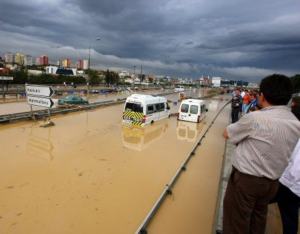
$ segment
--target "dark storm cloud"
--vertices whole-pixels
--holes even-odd
[[[213,1],[205,0],[154,0],[150,1],[142,0],[53,0],[46,3],[41,0],[2,0],[0,10],[0,52],[13,51],[21,49],[25,52],[33,54],[37,51],[43,51],[52,55],[70,52],[78,56],[86,56],[88,47],[92,46],[94,66],[132,67],[141,63],[147,72],[197,77],[203,74],[222,75],[228,77],[254,79],[271,72],[284,72],[288,74],[299,72],[300,62],[300,32],[298,28],[300,23],[299,0],[255,0],[251,1],[235,0],[217,0]],[[52,48],[65,48],[58,51]],[[100,35],[101,41],[96,40]]]

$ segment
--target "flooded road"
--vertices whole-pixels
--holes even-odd
[[[190,150],[197,137],[213,117],[217,109],[221,107],[224,101],[213,100],[208,103],[208,110],[206,121],[200,124],[178,123],[176,119],[172,118],[160,121],[144,129],[130,129],[122,126],[121,119],[123,105],[119,105],[52,118],[56,125],[51,128],[39,128],[40,122],[26,122],[0,126],[1,157],[0,162],[0,233],[104,233],[133,233],[158,197],[165,185],[174,174],[180,164]],[[171,99],[176,100],[178,95],[171,95]],[[172,106],[172,110],[176,111],[179,106]]]

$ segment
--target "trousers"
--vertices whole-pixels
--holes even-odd
[[[278,180],[272,180],[265,177],[258,177],[242,173],[233,167],[231,175],[228,182],[223,204],[223,234],[264,234],[265,232],[267,213],[268,205],[271,199],[276,195],[279,184]]]
[[[299,197],[295,194],[288,188],[282,184],[280,184],[278,191],[275,198],[270,202],[274,203],[272,202],[277,202],[280,212],[282,222],[283,230],[283,234],[297,234],[298,230],[299,213],[300,197]]]
[[[239,116],[240,108],[239,107],[237,108],[232,108],[231,113],[232,123],[234,123],[238,121],[239,120]]]

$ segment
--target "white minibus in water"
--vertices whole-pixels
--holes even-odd
[[[200,121],[204,119],[205,116],[207,111],[208,111],[203,100],[193,99],[186,99],[182,101],[180,106],[179,109],[178,120],[188,121],[191,122],[195,122],[199,123]]]
[[[151,95],[133,94],[127,98],[125,104],[123,114],[123,123],[129,124],[137,126],[143,126],[152,123],[161,119],[168,118],[170,114],[170,108],[165,97],[156,97]]]

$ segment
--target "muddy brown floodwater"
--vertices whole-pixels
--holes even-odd
[[[136,229],[160,194],[165,185],[173,175],[190,150],[195,141],[217,110],[225,101],[213,100],[207,102],[209,111],[205,122],[198,124],[179,122],[174,118],[159,121],[143,129],[131,129],[122,126],[121,121],[123,104],[90,111],[54,117],[55,126],[50,128],[40,128],[40,122],[24,122],[0,126],[0,144],[1,148],[0,161],[0,233],[41,233],[45,234],[118,233],[133,233]],[[178,106],[172,106],[173,111],[177,110]],[[170,97],[177,100],[177,94]]]

